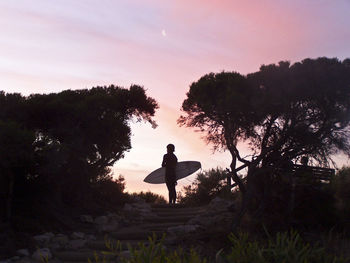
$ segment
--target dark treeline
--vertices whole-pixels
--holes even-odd
[[[206,135],[205,140],[213,145],[215,150],[220,149],[228,150],[232,157],[229,174],[239,189],[242,201],[239,216],[235,220],[237,227],[244,215],[248,213],[262,222],[265,217],[270,218],[273,213],[279,218],[282,225],[288,218],[281,219],[280,214],[290,208],[284,194],[289,189],[284,187],[283,181],[288,179],[288,173],[279,172],[287,167],[300,162],[301,158],[308,157],[310,165],[316,166],[327,167],[334,165],[332,158],[335,154],[342,153],[350,157],[350,59],[341,60],[322,57],[324,58],[308,59],[292,64],[285,61],[275,64],[261,66],[259,71],[246,75],[235,72],[210,73],[205,75],[191,85],[186,98],[183,103],[182,108],[185,114],[178,119],[179,124],[198,129]],[[314,199],[318,201],[321,206],[329,200],[326,192],[315,192]],[[243,141],[251,150],[251,155],[243,157],[242,148],[238,148],[238,143]],[[311,193],[315,187],[312,185],[302,190],[306,193]],[[244,167],[248,172],[243,176],[238,174]],[[279,206],[284,209],[276,209],[275,200],[279,200]],[[312,197],[306,195],[300,199]],[[315,220],[322,218],[316,215]],[[286,212],[287,217],[291,214]]]
[[[144,89],[139,86],[134,85],[127,89],[113,86],[79,90],[67,90],[59,93],[45,94],[35,94],[28,96],[0,92],[0,162],[2,205],[2,220],[8,220],[11,215],[11,210],[15,212],[33,204],[32,200],[49,200],[51,207],[58,206],[88,206],[93,207],[94,202],[122,202],[117,198],[93,198],[94,193],[102,195],[109,191],[122,193],[124,188],[123,178],[112,180],[110,167],[118,160],[131,148],[130,140],[131,132],[129,124],[130,120],[143,121],[156,125],[152,118],[158,106],[155,100],[147,96]]]

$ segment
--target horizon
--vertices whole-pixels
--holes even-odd
[[[0,54],[1,90],[10,93],[17,92],[23,94],[58,92],[69,89],[81,89],[113,84],[127,88],[132,84],[142,85],[147,91],[147,95],[156,99],[160,106],[154,117],[159,126],[155,129],[144,123],[131,123],[132,135],[131,140],[132,148],[113,168],[115,176],[122,175],[126,178],[126,190],[130,192],[148,191],[167,196],[166,185],[151,185],[142,182],[148,173],[160,167],[167,143],[174,143],[179,161],[192,160],[201,161],[203,170],[219,167],[226,168],[230,163],[230,155],[224,152],[212,154],[211,146],[206,144],[194,130],[178,126],[176,122],[181,113],[180,108],[190,84],[209,72],[237,71],[243,74],[257,71],[261,65],[287,60],[293,63],[303,59],[323,56],[336,57],[341,60],[350,57],[350,2],[345,0],[337,1],[292,1],[251,1],[247,3],[226,0],[216,4],[210,1],[197,0],[169,2],[151,0],[140,3],[136,1],[101,1],[49,2],[41,1],[0,2],[0,24],[2,28],[0,39]],[[194,181],[195,174],[180,181],[177,189]],[[338,157],[337,164],[349,164],[347,159]]]

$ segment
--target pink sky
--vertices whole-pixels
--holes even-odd
[[[325,56],[343,59],[350,56],[350,0],[294,0],[213,1],[205,0],[149,0],[97,1],[87,0],[63,1],[24,0],[20,1],[4,1],[0,3],[0,89],[9,92],[19,92],[23,94],[57,92],[67,89],[80,89],[100,85],[114,84],[127,87],[131,84],[138,84],[146,87],[148,95],[155,98],[161,105],[156,117],[159,127],[154,130],[146,124],[133,124],[132,148],[114,168],[115,174],[125,175],[128,191],[150,190],[162,194],[166,193],[165,185],[156,186],[142,183],[142,179],[150,172],[159,167],[166,145],[170,142],[175,143],[178,160],[200,160],[203,168],[228,167],[230,160],[228,153],[212,153],[211,148],[200,139],[200,135],[189,129],[177,127],[176,120],[180,114],[180,108],[190,84],[209,72],[229,71],[234,70],[244,74],[258,70],[261,64],[276,63],[281,60],[299,61],[303,58]],[[181,181],[179,185],[185,185],[193,181],[195,175]]]

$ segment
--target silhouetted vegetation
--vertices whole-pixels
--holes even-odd
[[[199,173],[193,184],[185,187],[178,201],[191,206],[207,204],[217,196],[241,200],[240,210],[231,211],[237,218],[232,218],[234,234],[229,235],[230,244],[217,254],[217,259],[223,262],[279,262],[289,258],[291,262],[344,262],[331,255],[326,250],[302,241],[297,232],[280,232],[292,228],[316,232],[332,230],[342,232],[346,237],[349,233],[348,224],[350,217],[350,167],[344,167],[333,176],[329,172],[330,182],[315,177],[312,169],[307,169],[308,165],[294,165],[307,156],[313,166],[334,167],[332,156],[341,152],[350,158],[350,60],[319,58],[306,60],[293,64],[286,62],[262,66],[259,71],[244,76],[236,72],[209,73],[193,83],[182,106],[185,116],[180,116],[178,124],[196,128],[205,134],[206,141],[213,144],[215,150],[224,149],[229,151],[232,157],[230,170],[214,169]],[[5,197],[1,199],[1,220],[12,220],[13,228],[31,232],[45,229],[45,223],[59,227],[70,224],[63,214],[86,212],[97,213],[116,208],[125,202],[140,199],[148,203],[165,203],[164,198],[151,192],[144,192],[129,194],[124,193],[125,184],[124,177],[112,178],[111,168],[130,148],[130,121],[145,121],[156,126],[152,118],[158,106],[155,100],[147,96],[143,87],[133,86],[128,89],[113,86],[74,91],[68,90],[58,93],[25,95],[0,93],[0,194]],[[150,240],[158,255],[141,244],[141,250],[131,250],[131,258],[136,262],[142,257],[155,257],[148,260],[160,261],[170,258],[175,261],[201,262],[206,260],[194,251],[169,254],[154,240]],[[251,155],[243,157],[237,142],[243,142],[251,148]],[[227,186],[227,175],[234,180],[233,190]],[[266,238],[266,228],[274,234]],[[248,234],[240,234],[240,230],[245,230]]]
[[[194,249],[194,244],[190,247],[180,247],[174,250],[167,250],[164,245],[164,239],[157,240],[156,236],[149,237],[149,244],[139,243],[136,248],[129,247],[129,252],[127,258],[121,254],[121,242],[106,241],[106,248],[114,255],[119,256],[119,261],[122,262],[134,263],[145,262],[149,263],[168,262],[199,263],[214,262],[230,262],[249,263],[253,262],[262,263],[277,263],[281,262],[292,263],[308,262],[327,263],[342,263],[348,262],[348,258],[341,255],[335,255],[333,251],[330,251],[322,247],[320,243],[312,244],[303,239],[301,235],[294,230],[286,232],[280,232],[275,235],[271,235],[265,232],[264,238],[258,240],[246,233],[231,234],[222,238],[226,240],[226,246],[222,247],[217,253],[208,257],[203,255],[203,251],[197,251],[201,249]],[[106,262],[106,259],[97,256],[93,259],[89,259],[89,262]]]
[[[158,204],[166,204],[167,202],[163,196],[157,194],[150,191],[144,192],[143,191],[136,193],[132,193],[130,196],[130,198],[135,199],[135,198],[138,199],[138,198],[143,200],[147,203]]]
[[[332,164],[332,155],[339,153],[350,155],[349,125],[350,121],[350,66],[349,59],[343,60],[325,58],[307,59],[292,65],[288,62],[281,62],[277,65],[263,65],[259,71],[245,76],[235,72],[209,73],[192,84],[182,107],[186,115],[179,118],[179,124],[197,128],[206,134],[206,140],[214,145],[214,149],[223,148],[228,150],[232,156],[231,175],[243,195],[241,217],[249,208],[256,207],[256,214],[264,213],[270,193],[274,194],[274,182],[283,180],[275,177],[282,177],[275,171],[286,166],[292,161],[296,162],[303,156],[308,156],[314,164],[325,166]],[[240,141],[245,141],[252,151],[252,155],[244,158],[236,144]],[[248,167],[248,171],[245,180],[238,176],[237,172],[244,167]],[[237,161],[243,162],[243,166],[237,167]],[[258,205],[253,204],[258,201]]]
[[[197,176],[194,182],[190,185],[184,186],[178,198],[178,202],[188,205],[202,205],[207,204],[213,199],[218,196],[226,198],[230,196],[231,191],[227,187],[227,172],[219,168],[211,169],[207,171],[200,172]]]
[[[152,119],[158,106],[155,100],[147,96],[143,87],[134,85],[127,89],[121,88],[113,85],[108,87],[96,87],[91,89],[77,90],[67,90],[59,93],[45,94],[34,94],[27,97],[17,94],[7,94],[0,91],[0,163],[2,192],[7,196],[7,204],[13,203],[16,211],[30,204],[33,199],[41,203],[51,202],[47,209],[54,207],[53,202],[58,207],[68,206],[80,208],[93,209],[95,203],[109,203],[115,205],[124,203],[123,196],[124,185],[123,178],[112,180],[110,168],[117,161],[131,148],[130,139],[131,133],[129,121],[147,121],[154,127],[155,123]],[[9,200],[12,191],[14,200]],[[10,215],[2,215],[3,219]]]

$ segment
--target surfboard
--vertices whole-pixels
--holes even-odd
[[[178,162],[176,166],[176,174],[177,180],[181,179],[190,175],[197,171],[197,170],[201,168],[201,163],[197,161],[185,161],[181,162]],[[152,184],[160,184],[165,183],[165,167],[162,167],[155,170],[145,177],[144,182],[146,182]]]

